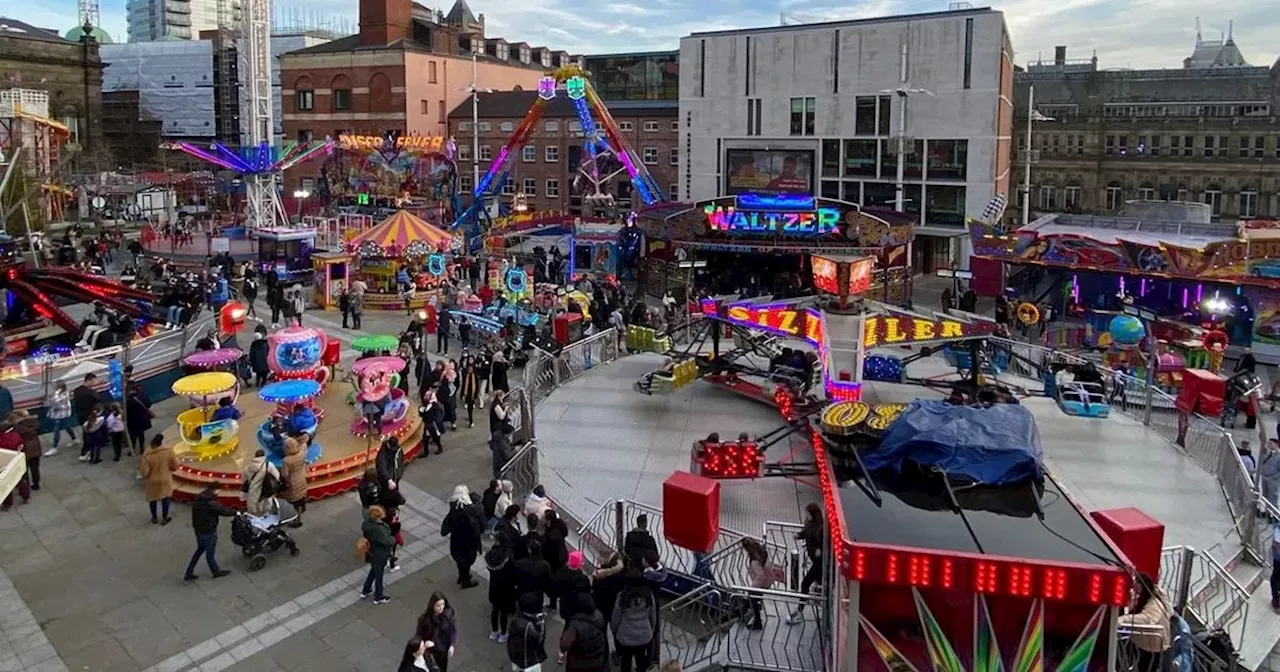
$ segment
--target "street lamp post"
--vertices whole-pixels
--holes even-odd
[[[918,88],[910,88],[908,81],[908,45],[904,39],[900,48],[900,85],[895,89],[881,90],[882,95],[894,94],[897,98],[898,113],[897,126],[897,157],[895,187],[895,211],[905,212],[905,186],[904,182],[906,146],[906,110],[908,98],[912,95],[935,95],[929,90]],[[913,240],[908,240],[904,263],[906,270],[906,289],[903,300],[909,303],[911,293],[910,288],[913,275]],[[886,297],[888,292],[888,268],[886,268],[884,278]],[[923,204],[919,205],[923,215]]]
[[[1024,179],[1021,191],[1023,195],[1022,220],[1022,227],[1029,225],[1030,201],[1030,191],[1031,167],[1033,154],[1032,147],[1033,138],[1032,131],[1033,122],[1040,121],[1053,121],[1054,119],[1039,113],[1034,107],[1034,85],[1028,89],[1028,117],[1026,133],[1026,145],[1024,157]]]

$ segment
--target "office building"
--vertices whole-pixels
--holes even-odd
[[[680,40],[681,199],[696,200],[760,189],[801,192],[868,205],[894,205],[896,192],[898,125],[905,110],[904,209],[918,217],[915,267],[921,271],[968,261],[962,235],[965,217],[979,214],[994,195],[1008,193],[1010,136],[1012,128],[1013,53],[1003,14],[989,9],[960,10],[829,23],[696,33]],[[896,96],[905,72],[908,87],[929,92]]]
[[[241,0],[128,0],[126,7],[128,42],[146,42],[179,39],[187,40],[199,38],[201,32],[215,30],[221,25],[235,26],[242,8]]]
[[[1015,182],[1021,187],[1024,180],[1028,96],[1034,87],[1034,105],[1039,119],[1032,124],[1031,211],[1118,214],[1128,201],[1189,201],[1209,204],[1212,218],[1225,221],[1280,215],[1280,59],[1268,67],[1250,66],[1229,34],[1224,40],[1199,40],[1181,68],[1138,70],[1099,68],[1099,58],[1069,59],[1066,47],[1058,47],[1052,62],[1036,62],[1015,74],[1016,130]],[[1011,210],[1022,209],[1021,188]]]
[[[679,50],[668,51],[598,55],[585,57],[585,66],[591,77],[593,86],[604,101],[679,100]]]

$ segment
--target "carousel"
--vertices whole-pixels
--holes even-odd
[[[437,290],[448,276],[454,252],[462,249],[462,239],[436,227],[403,209],[377,225],[347,242],[345,252],[314,254],[312,259],[316,274],[316,302],[327,308],[336,306],[342,290],[356,281],[362,281],[366,287],[364,298],[364,310],[396,310],[405,308],[404,286],[411,284],[415,290],[410,306],[423,308],[429,296]]]

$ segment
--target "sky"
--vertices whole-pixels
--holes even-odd
[[[1270,66],[1276,59],[1276,48],[1268,46],[1266,37],[1280,31],[1280,16],[1270,2],[1251,0],[1217,0],[1211,15],[1202,0],[997,0],[990,5],[1003,12],[1010,29],[1018,65],[1053,56],[1054,45],[1067,45],[1069,58],[1087,58],[1096,50],[1101,68],[1144,68],[1179,67],[1194,45],[1197,15],[1201,15],[1204,39],[1218,39],[1233,18],[1235,41],[1250,64]],[[854,5],[832,0],[567,0],[553,3],[522,0],[472,0],[472,11],[485,14],[487,34],[578,53],[594,54],[677,49],[679,38],[692,32],[777,25],[783,11],[799,22],[825,21],[946,10],[948,0],[868,0]],[[65,29],[77,23],[76,0],[40,0],[36,2],[9,3],[0,13],[38,26]],[[357,0],[285,0],[275,3],[278,14],[293,9],[343,19],[355,25]],[[125,0],[101,0],[102,25],[115,37],[125,39]],[[442,10],[447,12],[453,0],[440,0]]]

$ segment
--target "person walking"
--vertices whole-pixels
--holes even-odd
[[[508,378],[509,364],[504,354],[500,349],[494,352],[490,367],[490,385],[491,389],[505,393],[510,391]]]
[[[541,669],[541,664],[547,660],[546,645],[546,626],[541,602],[534,596],[527,595],[520,598],[518,612],[511,617],[507,629],[498,641],[505,641],[509,660],[514,672],[528,672]]]
[[[364,302],[364,295],[363,291],[357,291],[357,286],[353,285],[350,300],[350,307],[352,322],[352,329],[359,331],[362,327],[362,321]]]
[[[57,455],[61,433],[65,430],[73,446],[77,440],[73,427],[76,423],[73,417],[73,412],[70,395],[64,381],[57,381],[47,403],[48,415],[53,425],[53,432],[52,447],[43,454],[47,456]]]
[[[805,548],[805,552],[810,564],[802,579],[800,590],[801,594],[808,594],[814,585],[820,582],[823,563],[822,554],[825,536],[825,529],[822,512],[819,505],[811,502],[806,507],[806,517],[802,530],[795,535],[796,539],[803,541]],[[788,625],[794,625],[803,621],[803,603],[793,611],[787,621]]]
[[[266,331],[259,326],[259,330],[255,330],[254,339],[250,346],[249,355],[249,363],[255,377],[255,386],[260,388],[266,384],[269,376],[269,356],[270,348]]]
[[[442,593],[436,592],[429,597],[427,608],[418,619],[416,636],[424,640],[427,651],[436,664],[439,672],[447,672],[449,660],[455,653],[455,646],[458,640],[456,617],[454,611]]]
[[[283,483],[282,497],[292,505],[297,513],[297,519],[288,524],[293,528],[302,527],[302,515],[306,509],[306,505],[308,486],[308,468],[305,460],[310,437],[303,435],[291,436],[285,439],[284,444],[285,454],[281,476]]]
[[[174,490],[173,473],[180,465],[172,447],[165,445],[163,434],[157,434],[152,438],[150,447],[143,457],[140,472],[145,482],[145,495],[149,506],[151,523],[166,525],[172,521],[169,515],[172,494]],[[160,518],[157,517],[157,503],[160,504]]]
[[[137,456],[143,456],[146,445],[145,440],[145,433],[152,428],[152,420],[154,416],[142,393],[141,384],[135,383],[130,386],[130,394],[126,404],[126,427],[129,438],[131,453]]]
[[[362,535],[359,547],[363,549],[370,568],[362,587],[360,594],[361,600],[373,596],[373,604],[378,605],[389,603],[391,599],[384,593],[384,578],[387,565],[395,546],[395,538],[389,526],[385,521],[386,511],[382,506],[376,504],[369,507],[361,528]]]
[[[423,423],[425,436],[423,447],[423,455],[428,455],[430,443],[434,442],[436,446],[435,454],[441,454],[443,449],[441,438],[443,433],[444,409],[437,397],[435,389],[429,388],[423,388],[422,404],[419,409],[419,414]]]
[[[475,358],[464,349],[457,381],[458,394],[468,413],[468,427],[474,427],[474,411],[480,396],[480,385]]]
[[[757,589],[770,589],[774,583],[774,570],[767,552],[763,545],[757,540],[750,538],[743,538],[741,542],[742,549],[748,560],[747,570],[751,587]],[[752,612],[752,620],[747,624],[748,629],[759,630],[763,629],[762,614],[763,599],[757,595],[748,595]]]
[[[271,313],[271,329],[275,329],[279,328],[280,317],[285,307],[285,300],[284,291],[279,279],[274,272],[270,272],[267,276],[268,279],[266,300]]]
[[[559,518],[558,514],[554,509],[548,508],[544,511],[542,518],[543,536],[543,554],[550,568],[553,577],[559,576],[561,570],[566,567],[569,555],[568,546],[569,531],[565,522]],[[558,592],[553,590],[549,607],[556,609],[558,602]]]
[[[460,317],[458,324],[458,334],[460,342],[463,348],[469,347],[470,343],[471,325],[466,316],[464,315]]]
[[[242,295],[247,308],[247,312],[246,316],[255,320],[259,319],[256,313],[256,300],[258,293],[258,282],[255,276],[250,274],[251,269],[246,265],[246,270],[242,286]]]
[[[303,317],[306,306],[306,297],[300,285],[295,285],[292,290],[291,305],[294,317],[296,321],[296,326],[303,327]]]
[[[199,493],[192,506],[192,525],[197,545],[182,579],[189,582],[198,579],[195,569],[201,556],[205,557],[212,577],[216,579],[230,574],[230,570],[224,570],[219,567],[216,558],[216,549],[218,537],[219,517],[230,517],[236,515],[234,511],[222,505],[217,499],[217,491],[215,486],[209,485]]]
[[[124,418],[120,407],[118,403],[113,403],[110,407],[106,416],[105,421],[109,439],[113,452],[113,461],[119,462],[123,453],[126,431]]]
[[[444,410],[444,421],[448,422],[452,431],[457,431],[457,400],[459,386],[457,364],[455,360],[447,360],[445,365],[439,388],[439,394]]]
[[[483,527],[480,511],[471,501],[470,492],[466,485],[456,486],[450,499],[450,510],[442,522],[441,535],[450,539],[450,554],[457,566],[458,572],[457,583],[463,590],[478,585],[471,575],[471,569],[482,547]]]
[[[348,329],[349,319],[351,315],[351,297],[349,291],[344,287],[340,292],[338,299],[338,306],[340,310],[342,318],[342,329]]]
[[[26,457],[27,473],[31,490],[40,491],[41,476],[40,469],[41,447],[39,425],[38,419],[30,415],[27,411],[18,409],[7,416],[7,422],[13,427],[22,440],[22,450]]]
[[[570,621],[566,623],[560,641],[560,650],[557,661],[564,665],[566,672],[610,672],[606,627],[602,616],[588,595],[580,603],[580,609]]]
[[[406,643],[397,672],[432,672],[432,664],[427,661],[428,650],[426,641],[415,636]]]
[[[614,634],[622,672],[646,672],[650,664],[650,653],[657,630],[657,604],[652,589],[646,585],[638,570],[632,569],[628,581],[629,585],[620,594],[612,614],[611,628]]]
[[[451,311],[447,309],[441,309],[438,314],[436,331],[437,339],[437,350],[436,354],[446,354],[448,350],[449,332],[452,321]]]
[[[490,604],[491,641],[506,642],[508,623],[510,618],[516,607],[517,597],[512,572],[513,559],[510,549],[500,544],[494,544],[485,554],[484,558],[489,574],[488,600]]]

